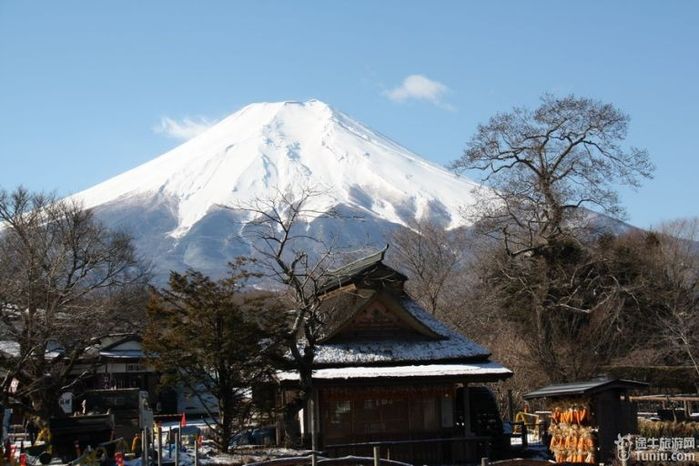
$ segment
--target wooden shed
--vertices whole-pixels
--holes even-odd
[[[551,412],[549,432],[552,452],[558,462],[586,462],[592,464],[609,461],[615,456],[615,441],[619,436],[638,432],[636,405],[630,400],[630,392],[647,388],[647,383],[620,379],[612,379],[604,377],[586,381],[550,385],[524,395],[524,399],[545,399],[547,407]]]

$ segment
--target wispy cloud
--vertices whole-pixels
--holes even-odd
[[[181,140],[188,140],[202,133],[215,124],[216,122],[203,117],[191,118],[188,117],[178,120],[168,117],[162,117],[159,123],[153,127],[153,131],[159,134],[163,134],[169,137]]]
[[[400,85],[385,92],[386,97],[395,102],[404,102],[412,100],[427,102],[445,109],[454,110],[454,107],[444,101],[444,96],[449,92],[449,88],[444,84],[440,82],[419,74],[414,74],[406,77]]]

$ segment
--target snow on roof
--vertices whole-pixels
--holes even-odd
[[[15,341],[8,340],[0,341],[0,353],[3,353],[8,356],[15,357],[19,356],[20,352],[20,345]]]
[[[599,378],[592,380],[550,385],[526,394],[523,396],[525,399],[551,397],[555,397],[579,395],[588,395],[607,390],[621,389],[628,390],[648,387],[648,383],[621,379]]]
[[[18,342],[10,340],[2,340],[0,343],[0,353],[1,353],[8,357],[19,357],[21,348]],[[63,354],[64,349],[59,343],[52,341],[48,341],[45,357],[48,359],[53,359]]]
[[[397,298],[390,293],[385,293],[379,290],[363,288],[333,295],[330,299],[324,299],[318,309],[318,313],[322,315],[323,326],[318,342],[322,344],[333,340],[336,335],[349,325],[366,306],[376,299],[380,299],[391,308],[396,317],[418,334],[431,339],[443,339],[443,335],[434,331],[414,315],[406,309],[400,299],[400,294]]]
[[[405,294],[400,301],[402,306],[418,320],[430,328],[436,333],[448,338],[461,339],[471,344],[473,348],[480,350],[482,355],[489,355],[490,353],[484,348],[469,340],[461,334],[451,328],[443,322],[435,317],[414,300]]]
[[[400,304],[416,319],[444,338],[437,340],[409,340],[393,338],[387,338],[379,340],[358,340],[347,342],[326,342],[317,346],[314,363],[318,365],[337,365],[360,364],[388,362],[406,362],[439,361],[462,359],[486,359],[490,354],[488,350],[462,335],[434,317],[411,298],[406,295],[400,299]]]
[[[100,351],[99,354],[100,356],[109,358],[118,359],[135,359],[144,358],[143,350],[119,350],[117,351]]]
[[[318,369],[313,371],[313,380],[319,380],[382,378],[421,377],[468,376],[495,376],[503,379],[512,375],[512,371],[494,362],[484,362],[468,364],[440,364],[376,367],[351,367]],[[299,376],[297,371],[282,371],[277,373],[278,381],[299,381]]]

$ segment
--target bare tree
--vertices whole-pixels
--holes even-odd
[[[0,337],[6,342],[1,361],[4,369],[2,388],[5,403],[18,404],[45,419],[59,413],[57,400],[61,393],[68,390],[86,374],[75,374],[76,364],[95,338],[122,328],[128,320],[129,304],[139,296],[145,276],[127,235],[109,230],[95,220],[90,212],[82,209],[80,205],[41,194],[33,194],[20,188],[11,193],[0,190]]]
[[[407,283],[408,291],[414,298],[422,303],[434,314],[446,308],[445,298],[449,294],[447,288],[450,283],[454,284],[466,259],[468,246],[465,232],[461,230],[446,231],[442,226],[426,221],[417,221],[413,229],[403,228],[396,230],[391,238],[394,254],[394,262],[408,273],[410,279]]]
[[[273,192],[268,198],[258,198],[243,206],[235,207],[253,215],[244,228],[243,235],[253,249],[255,258],[262,267],[262,274],[283,286],[284,300],[289,306],[289,325],[282,336],[290,355],[292,368],[299,373],[299,390],[287,394],[283,409],[286,443],[294,447],[300,445],[297,417],[300,410],[306,406],[312,394],[312,369],[317,343],[323,322],[319,311],[323,286],[329,280],[328,271],[338,251],[334,243],[328,243],[307,233],[307,225],[312,219],[340,217],[334,210],[317,207],[323,203],[324,192],[313,188],[303,187],[294,190]]]
[[[463,156],[451,165],[458,171],[470,170],[483,172],[482,182],[487,186],[478,193],[485,199],[472,214],[484,233],[502,240],[508,253],[515,255],[539,250],[570,231],[581,219],[581,207],[589,206],[615,218],[623,214],[614,185],[620,183],[638,187],[641,179],[650,177],[654,168],[645,150],[632,147],[626,150],[621,144],[626,137],[629,117],[612,105],[585,98],[570,96],[562,98],[544,95],[540,106],[535,109],[515,108],[511,112],[498,114],[479,127],[471,139]]]
[[[476,223],[477,231],[500,242],[503,251],[492,256],[481,283],[497,291],[489,296],[497,299],[503,314],[525,332],[530,354],[554,380],[567,380],[591,374],[602,360],[610,360],[628,342],[619,337],[633,321],[628,315],[634,300],[633,285],[618,278],[625,278],[623,270],[610,270],[604,257],[594,244],[594,236],[585,228],[594,214],[581,207],[593,207],[608,215],[619,217],[623,215],[614,186],[618,183],[638,186],[641,179],[650,177],[653,169],[645,150],[621,146],[627,131],[629,117],[610,104],[572,96],[561,98],[545,95],[540,106],[533,110],[520,108],[494,116],[485,124],[479,126],[462,157],[452,164],[455,170],[482,172],[484,187],[477,192],[481,202],[468,213]]]
[[[699,378],[699,218],[683,219],[664,224],[658,229],[659,243],[658,268],[661,276],[656,279],[668,284],[658,300],[661,307],[658,313],[658,347],[667,356],[674,357],[691,365]]]

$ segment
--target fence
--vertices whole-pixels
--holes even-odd
[[[491,441],[490,437],[480,436],[470,436],[468,437],[456,437],[414,440],[386,441],[359,443],[329,445],[325,447],[325,452],[328,456],[337,457],[350,455],[363,457],[376,456],[377,452],[379,456],[391,460],[395,460],[412,464],[430,465],[441,464],[459,464],[476,462],[481,458],[490,456]]]
[[[299,466],[303,465],[336,466],[364,465],[383,466],[414,466],[410,464],[392,460],[384,459],[377,456],[369,457],[348,456],[335,458],[329,458],[315,454],[311,454],[306,456],[288,457],[275,459],[262,462],[248,464],[247,466]]]

